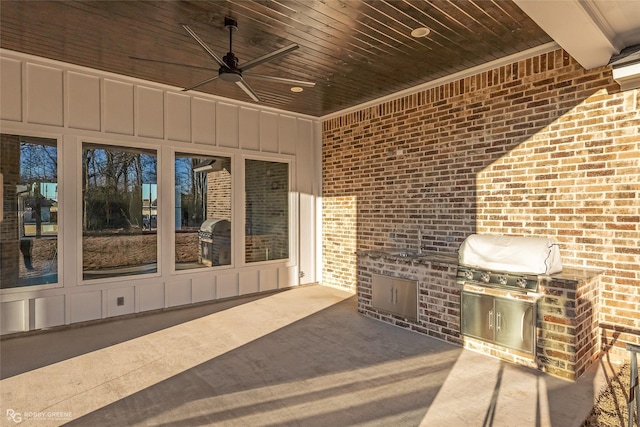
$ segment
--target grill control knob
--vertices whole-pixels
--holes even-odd
[[[498,277],[498,282],[502,285],[506,285],[508,281],[508,280],[507,276],[503,275],[502,275]]]
[[[527,284],[527,283],[526,279],[522,278],[518,278],[516,281],[516,284],[521,288],[526,288]]]
[[[466,270],[464,274],[466,279],[468,280],[472,280],[473,278],[473,271],[469,270]]]
[[[480,280],[486,283],[488,283],[490,280],[490,275],[488,273],[484,272],[483,272],[480,278]]]

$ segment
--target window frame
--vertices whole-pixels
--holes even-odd
[[[81,184],[76,185],[76,216],[79,220],[76,225],[77,236],[76,245],[78,249],[76,253],[77,259],[77,270],[78,286],[87,286],[147,279],[152,278],[157,278],[162,276],[163,263],[161,249],[164,232],[163,228],[166,221],[163,207],[163,189],[161,177],[163,173],[162,156],[163,151],[162,146],[155,144],[147,144],[129,140],[106,139],[79,135],[77,141],[76,163],[77,167],[75,176],[76,182]],[[156,154],[157,213],[156,244],[156,272],[129,275],[115,276],[85,279],[83,267],[84,260],[83,233],[83,207],[82,198],[83,192],[82,179],[85,144],[115,148],[130,149],[138,149],[152,151]]]
[[[286,155],[264,155],[257,154],[244,154],[238,158],[242,168],[239,183],[242,198],[239,202],[240,207],[239,211],[240,229],[239,237],[242,243],[241,260],[240,265],[244,267],[260,266],[272,264],[280,264],[284,263],[288,267],[296,264],[298,256],[296,251],[297,245],[296,235],[297,236],[298,213],[297,208],[297,193],[295,189],[295,160],[294,156]],[[287,164],[288,168],[288,192],[287,196],[288,208],[288,257],[276,259],[250,262],[247,262],[246,255],[246,225],[247,221],[246,214],[246,204],[247,198],[245,177],[246,179],[246,160],[270,162]]]
[[[237,263],[236,251],[239,243],[236,237],[237,224],[238,222],[236,204],[237,191],[236,186],[238,182],[237,175],[237,154],[219,149],[204,149],[196,147],[179,147],[175,146],[170,149],[170,156],[171,165],[169,177],[172,184],[172,193],[175,196],[170,198],[170,209],[171,231],[169,234],[170,255],[169,270],[171,275],[195,274],[205,272],[224,270],[236,268]],[[176,207],[175,195],[176,187],[175,162],[177,154],[186,155],[190,155],[196,157],[225,157],[230,159],[232,169],[231,176],[231,210],[230,214],[231,220],[231,241],[230,264],[214,266],[207,266],[185,269],[176,269],[176,231],[175,227],[176,213],[175,215]]]
[[[3,126],[0,132],[1,134],[18,136],[24,138],[33,138],[48,139],[55,142],[57,161],[57,190],[58,194],[57,233],[56,237],[57,243],[57,281],[52,283],[4,288],[0,289],[0,295],[7,295],[25,292],[34,292],[62,288],[64,285],[64,230],[65,212],[67,209],[64,191],[64,169],[65,171],[63,144],[63,135],[59,133],[43,132],[29,130],[25,133],[24,129],[8,126]],[[4,193],[2,188],[0,196],[3,204]],[[1,184],[4,185],[4,176]],[[4,208],[1,213],[4,215]]]

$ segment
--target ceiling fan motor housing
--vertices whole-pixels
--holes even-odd
[[[228,52],[222,59],[226,66],[227,67],[220,67],[219,72],[219,78],[225,81],[236,82],[242,80],[242,74],[238,67],[238,59],[232,52]]]

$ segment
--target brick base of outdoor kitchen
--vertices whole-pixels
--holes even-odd
[[[546,276],[541,282],[537,293],[536,350],[535,356],[476,339],[462,336],[460,332],[460,317],[462,285],[456,283],[457,257],[437,254],[413,258],[401,257],[382,252],[358,252],[358,311],[365,315],[409,330],[460,345],[466,348],[517,364],[534,368],[558,377],[575,380],[582,375],[599,354],[600,349],[597,314],[599,294],[598,287],[598,274],[590,271],[565,267],[562,273]],[[372,305],[372,275],[381,275],[416,281],[418,288],[418,311],[416,320],[374,309]]]

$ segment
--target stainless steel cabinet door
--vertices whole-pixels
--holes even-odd
[[[384,311],[394,313],[396,312],[395,303],[395,299],[393,283],[393,278],[388,276],[374,275],[372,277],[372,304],[373,308]]]
[[[372,275],[372,307],[378,310],[398,315],[411,320],[417,320],[417,282],[409,280],[380,275]]]
[[[509,299],[495,298],[495,341],[500,344],[510,348],[533,354],[535,349],[535,315],[534,304],[528,302]]]
[[[488,341],[494,341],[494,297],[490,295],[479,294],[463,291],[462,295],[461,320],[461,330],[462,334],[468,336]]]
[[[417,282],[408,280],[394,279],[393,281],[393,285],[395,296],[395,308],[397,313],[411,320],[417,320]]]

